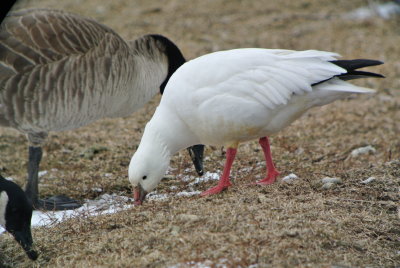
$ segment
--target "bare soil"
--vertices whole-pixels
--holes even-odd
[[[232,172],[234,186],[219,195],[210,197],[175,197],[166,201],[151,201],[118,214],[89,218],[83,217],[67,221],[51,228],[34,228],[33,235],[40,257],[32,263],[9,234],[0,236],[0,267],[198,267],[202,264],[212,267],[236,267],[257,264],[261,267],[400,267],[400,224],[399,220],[400,152],[400,17],[387,20],[377,17],[362,21],[343,19],[342,15],[358,7],[367,5],[368,1],[356,0],[248,1],[228,0],[180,1],[176,0],[154,1],[137,0],[97,1],[21,0],[15,8],[36,7],[58,8],[91,17],[111,27],[128,40],[149,33],[163,34],[175,42],[189,59],[217,50],[244,47],[280,48],[301,50],[314,49],[339,52],[344,58],[368,58],[382,60],[386,64],[372,69],[385,75],[386,79],[363,79],[355,83],[378,90],[375,95],[353,97],[313,110],[271,139],[274,159],[282,177],[293,172],[301,179],[289,184],[280,182],[264,187],[248,186],[251,182],[264,176],[263,156],[257,141],[241,144]],[[76,130],[51,134],[45,147],[41,168],[50,172],[41,179],[40,190],[42,196],[62,193],[80,199],[94,198],[104,193],[132,194],[126,174],[130,158],[139,144],[144,126],[151,117],[161,97],[157,96],[143,109],[127,118],[106,119]],[[13,177],[22,186],[26,179],[27,139],[15,130],[0,128],[0,170],[3,175]],[[188,155],[183,151],[172,157],[172,176],[158,187],[158,193],[168,193],[176,185],[177,191],[186,189],[188,183],[181,180],[183,176],[196,175]],[[214,172],[222,170],[224,155],[222,149],[207,147],[205,169]],[[321,179],[326,176],[342,178],[343,183],[327,190],[322,189]],[[372,145],[377,152],[353,158],[348,157],[352,149]],[[198,190],[204,190],[214,185],[214,181],[198,185]],[[377,179],[365,185],[359,182],[372,176]],[[95,188],[103,189],[100,194]]]

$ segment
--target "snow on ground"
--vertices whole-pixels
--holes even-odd
[[[123,196],[105,194],[100,196],[97,200],[88,200],[79,208],[74,210],[56,211],[47,211],[45,212],[37,210],[33,211],[31,222],[31,225],[33,228],[39,226],[51,226],[60,222],[67,220],[71,218],[83,216],[88,217],[109,214],[124,210],[129,208],[133,206],[133,199]],[[0,226],[0,234],[6,230]]]
[[[31,227],[46,226],[50,227],[53,225],[75,217],[89,217],[115,213],[133,207],[133,199],[126,196],[122,196],[114,194],[104,194],[95,200],[86,200],[82,207],[74,210],[56,211],[48,211],[44,212],[36,210],[33,213],[31,223]],[[213,180],[219,180],[220,176],[220,171],[215,172],[206,172],[202,177],[186,176],[182,176],[180,179],[188,183],[188,191],[184,191],[168,193],[159,193],[156,191],[151,192],[147,195],[146,200],[151,201],[165,201],[174,197],[190,197],[195,195],[199,195],[201,191],[195,189],[197,185]],[[291,174],[282,179],[285,181],[292,181],[299,178],[295,174]],[[169,190],[177,190],[178,186],[171,186]],[[42,171],[41,176],[46,175],[48,171]],[[1,227],[0,228],[0,234],[6,231]],[[110,177],[112,174],[105,174],[105,177]],[[246,172],[250,170],[245,170],[241,172]],[[197,267],[202,267],[202,263]]]
[[[56,211],[46,211],[46,212],[35,210],[32,214],[31,227],[46,226],[52,227],[50,226],[75,217],[89,217],[115,213],[133,207],[133,199],[126,196],[121,196],[114,194],[104,194],[95,200],[86,200],[82,207],[74,210]],[[201,194],[201,191],[193,190],[193,186],[197,185],[200,183],[206,182],[210,180],[219,180],[219,174],[217,173],[206,172],[201,178],[192,177],[185,177],[184,181],[193,181],[188,184],[190,191],[183,191],[175,193],[164,194],[158,194],[157,191],[150,192],[147,196],[146,200],[163,201],[175,196],[180,197],[188,197]],[[0,235],[6,230],[0,226]],[[42,176],[48,173],[47,172],[43,172]]]
[[[183,191],[176,193],[164,194],[166,193],[160,194],[158,194],[157,191],[150,192],[146,197],[147,200],[164,201],[170,198],[171,197],[176,196],[180,197],[181,196],[188,197],[196,195],[198,195],[202,192],[194,189],[195,186],[201,183],[207,182],[211,180],[219,180],[220,174],[218,173],[209,172],[207,171],[202,177],[184,176],[184,177],[180,179],[186,182],[191,182],[188,184],[189,190],[190,191]],[[170,189],[172,190],[177,189],[176,186],[171,186]]]
[[[33,228],[39,226],[50,226],[75,217],[89,217],[115,213],[133,207],[133,199],[126,196],[121,196],[114,194],[104,194],[95,200],[86,200],[82,207],[74,210],[56,211],[48,211],[44,212],[36,210],[34,211],[32,216],[31,225]],[[213,180],[219,180],[220,176],[220,171],[215,172],[206,172],[202,177],[186,176],[182,176],[180,179],[188,183],[188,190],[184,191],[167,193],[159,193],[156,191],[151,192],[147,195],[146,200],[151,201],[165,201],[174,197],[190,197],[195,195],[199,195],[201,191],[195,189],[197,185]],[[285,181],[292,181],[299,178],[295,174],[291,174],[282,179]],[[177,190],[178,186],[171,186],[170,190]],[[43,176],[47,174],[47,171],[42,171],[40,175]],[[0,228],[0,235],[5,231],[1,226]],[[105,177],[110,177],[112,174],[105,174]],[[241,172],[247,172],[250,170],[245,170]]]

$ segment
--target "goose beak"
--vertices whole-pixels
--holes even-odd
[[[201,176],[204,174],[203,165],[203,161],[204,145],[195,145],[188,148],[187,149],[189,153],[198,175]]]
[[[32,249],[32,237],[31,233],[30,228],[24,228],[24,230],[20,231],[16,231],[12,233],[14,236],[16,240],[22,247],[25,251],[28,256],[31,260],[35,260],[39,257],[38,256],[37,252]]]
[[[139,183],[134,189],[134,204],[137,205],[142,205],[143,202],[147,194],[147,193]]]

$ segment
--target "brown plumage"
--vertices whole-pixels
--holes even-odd
[[[27,134],[30,145],[30,157],[28,169],[28,183],[26,191],[36,206],[43,206],[37,199],[37,175],[41,154],[40,147],[50,131],[62,131],[84,126],[101,118],[127,116],[147,103],[159,90],[162,92],[170,76],[185,60],[179,49],[168,39],[159,35],[147,35],[133,41],[126,42],[113,30],[93,20],[62,11],[47,9],[30,9],[10,13],[0,25],[0,126],[11,127]]]
[[[152,98],[166,77],[168,70],[168,60],[161,45],[149,35],[128,43],[112,30],[92,20],[61,11],[41,9],[39,10],[26,10],[10,14],[1,25],[0,36],[0,125],[15,128],[27,134],[32,145],[40,145],[49,131],[61,131],[80,127],[101,118],[124,116],[129,115]]]

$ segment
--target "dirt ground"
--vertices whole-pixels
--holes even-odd
[[[209,197],[175,197],[166,201],[152,201],[117,214],[92,218],[83,217],[68,221],[51,228],[34,228],[33,235],[40,257],[35,263],[30,261],[9,234],[0,236],[0,266],[13,267],[200,267],[249,267],[312,267],[400,267],[400,212],[399,207],[400,163],[400,17],[387,20],[377,17],[361,21],[343,19],[345,13],[365,5],[368,1],[356,0],[246,1],[242,0],[164,1],[130,0],[103,1],[75,0],[22,0],[15,7],[48,7],[62,9],[91,17],[111,27],[127,39],[134,39],[143,34],[160,33],[174,41],[189,59],[217,50],[244,47],[297,49],[315,49],[339,52],[345,58],[369,58],[385,61],[384,65],[370,69],[385,75],[386,79],[364,79],[355,83],[378,90],[376,95],[353,97],[313,110],[271,139],[273,156],[282,177],[294,172],[300,179],[292,183],[279,182],[265,187],[248,186],[250,182],[264,175],[263,155],[256,140],[241,145],[231,173],[235,185],[220,195]],[[107,119],[77,130],[51,134],[45,147],[41,168],[50,172],[40,180],[41,196],[64,193],[81,200],[98,197],[102,193],[132,195],[127,176],[127,170],[130,159],[140,141],[143,129],[160,99],[158,95],[143,109],[127,118]],[[12,129],[0,128],[0,170],[3,175],[14,177],[21,186],[25,183],[27,158],[27,142],[25,137]],[[172,176],[157,187],[158,193],[168,193],[173,185],[178,190],[186,189],[188,183],[180,179],[184,176],[195,175],[188,154],[184,150],[172,158]],[[221,148],[206,148],[205,170],[220,173],[225,160]],[[327,190],[322,188],[321,179],[326,176],[342,178],[343,183]],[[372,145],[377,152],[349,158],[352,149]],[[204,190],[217,183],[213,181],[199,185],[197,190]],[[377,179],[369,184],[359,183],[372,176]]]

